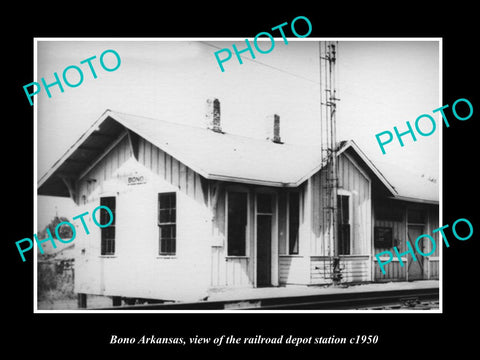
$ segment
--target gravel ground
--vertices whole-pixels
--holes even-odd
[[[78,310],[77,299],[60,299],[52,301],[53,300],[44,300],[38,302],[38,310]],[[109,297],[100,296],[92,295],[87,296],[87,308],[94,308],[112,306],[112,299]]]

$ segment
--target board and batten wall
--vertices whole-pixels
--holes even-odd
[[[350,249],[350,255],[340,255],[340,266],[342,277],[342,282],[360,282],[372,280],[371,271],[372,262],[371,227],[371,181],[368,175],[351,156],[343,152],[338,158],[338,195],[348,195],[350,199],[350,232],[351,236]],[[312,176],[312,228],[311,235],[310,284],[326,284],[332,282],[331,276],[333,268],[331,244],[325,227],[323,223],[323,205],[321,200],[325,198],[324,194],[326,181],[326,171],[322,170]]]
[[[215,216],[212,230],[213,242],[211,250],[211,286],[215,288],[228,287],[249,287],[253,286],[253,258],[254,254],[252,241],[254,234],[253,219],[254,210],[253,206],[254,202],[254,195],[249,186],[235,185],[221,183],[215,184],[210,182],[209,186],[210,202],[213,207]],[[227,191],[241,191],[247,193],[247,210],[246,256],[228,256],[227,251],[226,225],[227,219],[226,213],[227,195]],[[215,196],[212,194],[219,192]]]
[[[211,257],[211,213],[208,207],[207,182],[200,175],[143,138],[139,138],[135,157],[129,135],[125,137],[91,169],[77,184],[79,205],[83,208],[92,209],[99,205],[100,196],[116,196],[115,239],[115,255],[100,255],[100,229],[92,224],[91,234],[83,237],[79,242],[76,263],[75,291],[80,293],[173,300],[197,300],[205,296],[210,285]],[[160,192],[175,192],[177,200],[176,235],[176,254],[169,256],[159,255],[158,196]],[[144,184],[127,185],[126,177],[130,174],[142,175],[146,180]]]
[[[432,234],[432,231],[440,226],[439,221],[439,206],[427,206],[427,227],[426,231],[434,238],[437,245],[432,255],[426,257],[426,273],[425,275],[427,279],[439,279],[440,275],[440,247],[442,247],[443,241],[440,237],[440,234],[437,232]],[[433,245],[427,243],[427,253],[431,251]]]
[[[312,185],[311,180],[307,180],[298,187],[290,189],[280,189],[278,193],[278,230],[279,252],[279,284],[297,284],[304,285],[309,284],[310,274],[309,266],[310,260],[310,249],[311,219],[311,193]],[[298,192],[299,196],[299,235],[298,254],[289,254],[288,248],[289,246],[289,194],[293,192]]]
[[[278,223],[277,218],[282,211],[278,210],[278,196],[279,192],[273,188],[254,185],[249,185],[227,182],[211,182],[209,187],[210,193],[210,201],[215,217],[213,225],[212,265],[211,278],[211,286],[215,288],[228,287],[253,287],[256,283],[255,279],[257,262],[256,257],[256,198],[256,194],[263,193],[268,193],[272,195],[272,228],[271,251],[271,285],[278,285],[280,276],[278,272],[277,228]],[[230,191],[237,192],[243,192],[247,194],[247,211],[246,250],[245,256],[236,256],[228,255],[227,233],[228,219],[227,213],[228,195]]]
[[[403,267],[394,252],[393,246],[396,246],[400,255],[408,250],[406,243],[407,238],[408,224],[418,227],[422,225],[424,234],[429,234],[434,238],[437,245],[435,250],[431,255],[423,257],[423,279],[439,279],[439,271],[440,261],[438,241],[439,237],[439,233],[432,233],[433,230],[439,227],[439,207],[436,205],[417,203],[395,200],[383,200],[374,201],[374,211],[375,215],[374,226],[391,228],[392,232],[393,242],[392,247],[374,247],[374,253],[379,254],[385,251],[390,251],[393,255],[392,261],[384,265],[385,275],[381,270],[376,257],[374,257],[374,277],[376,281],[404,281],[408,280],[408,260],[406,255],[402,256]],[[411,224],[408,220],[408,212],[412,210],[419,211],[424,215],[424,222]],[[432,244],[426,240],[425,244],[424,253],[429,253],[432,249]],[[385,262],[390,258],[388,254],[380,255],[380,259]],[[414,247],[415,239],[411,239],[410,244]],[[415,253],[420,257],[414,248]]]
[[[400,253],[403,253],[406,249],[406,241],[405,243],[407,229],[405,219],[406,205],[401,202],[393,200],[385,200],[381,201],[374,201],[374,212],[375,216],[374,223],[374,227],[384,227],[392,229],[393,244],[397,247]],[[385,273],[384,275],[378,264],[377,258],[375,256],[374,263],[374,275],[376,281],[390,281],[394,280],[403,281],[407,279],[407,266],[402,267],[397,257],[394,257],[392,261],[384,266]],[[387,248],[379,247],[374,247],[375,254],[378,254],[384,251],[393,251],[392,247]],[[402,257],[402,261],[406,263],[407,259],[406,257]],[[382,262],[386,261],[385,257],[381,257]]]

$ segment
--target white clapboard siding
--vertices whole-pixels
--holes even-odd
[[[306,262],[308,258],[301,256],[279,256],[279,280],[280,284],[305,284],[308,267]]]
[[[311,284],[318,285],[323,284],[327,284],[331,283],[331,261],[327,257],[319,256],[312,256],[310,260],[310,280]]]
[[[340,256],[340,266],[342,278],[342,282],[346,283],[355,282],[365,282],[370,280],[370,264],[369,266],[370,257],[365,255],[366,256]],[[311,284],[327,284],[332,282],[331,278],[333,269],[332,264],[332,259],[328,257],[318,256],[312,256],[310,265],[311,277]]]
[[[342,279],[343,282],[363,282],[371,280],[370,271],[370,264],[369,266],[370,256],[347,256],[345,257],[341,257],[340,264]]]

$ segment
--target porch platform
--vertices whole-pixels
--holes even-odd
[[[247,288],[218,288],[210,290],[207,301],[247,301],[277,297],[287,297],[317,295],[359,293],[400,290],[439,288],[439,280],[418,280],[420,281],[404,282],[370,283],[351,285],[329,286],[286,285],[277,287]]]

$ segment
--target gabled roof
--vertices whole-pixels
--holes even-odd
[[[108,147],[113,146],[121,134],[125,132],[125,126],[109,118],[109,112],[107,109],[90,127],[54,164],[38,181],[38,195],[48,195],[65,197],[69,197],[69,186],[71,179],[77,179],[81,177],[82,173],[100,156],[105,152]]]
[[[107,110],[53,166],[39,181],[39,194],[62,196],[69,196],[61,177],[78,178],[89,164],[128,129],[150,142],[207,179],[230,181],[281,187],[297,187],[314,171],[321,167],[320,148],[309,146],[276,143],[227,133],[217,133],[208,129]],[[60,186],[62,191],[54,189]]]
[[[392,182],[397,192],[395,199],[400,200],[423,203],[438,204],[440,192],[437,184],[438,180],[422,173],[414,171],[410,169],[396,166],[396,164],[389,162],[380,162],[376,164],[381,168],[382,173]]]
[[[322,168],[321,151],[319,146],[283,144],[226,133],[217,133],[208,129],[180,124],[107,110],[52,167],[38,182],[38,193],[42,195],[69,196],[67,182],[61,178],[79,179],[105,150],[113,147],[128,130],[144,138],[204,177],[208,179],[255,184],[278,187],[296,187]],[[387,194],[394,197],[398,195],[397,191],[352,140],[340,143],[339,155],[345,151],[354,152],[362,161],[363,165],[367,167],[369,172],[384,189]]]
[[[196,127],[121,113],[112,112],[111,116],[126,127],[133,131],[189,167],[207,179],[241,182],[271,186],[299,186],[303,180],[303,176],[320,164],[320,149],[310,146],[302,146],[287,144],[279,144],[269,141],[225,133],[217,133],[206,128]]]
[[[343,153],[353,152],[356,156],[362,163],[362,164],[368,171],[371,175],[371,177],[377,180],[380,184],[386,188],[388,194],[395,196],[398,194],[395,188],[384,176],[380,171],[373,163],[363,152],[353,140],[346,141],[341,141],[338,148],[337,157]]]

